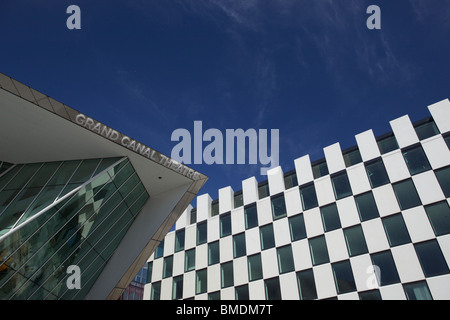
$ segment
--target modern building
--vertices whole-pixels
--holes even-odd
[[[206,181],[207,177],[175,161],[153,149],[114,129],[87,116],[40,92],[5,75],[0,73],[0,299],[119,299],[123,292]]]
[[[309,154],[294,160],[295,169],[286,173],[279,167],[270,170],[267,181],[258,183],[254,176],[242,181],[242,191],[234,192],[230,186],[218,190],[218,199],[213,201],[208,194],[197,196],[197,208],[188,207],[148,261],[148,276],[143,299],[157,300],[174,299],[270,300],[275,299],[396,299],[450,299],[450,103],[448,99],[429,106],[430,117],[413,124],[407,115],[389,122],[393,131],[376,138],[371,130],[356,135],[356,146],[342,151],[338,142],[323,149],[325,158],[311,163]]]

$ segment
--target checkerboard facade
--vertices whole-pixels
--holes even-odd
[[[407,115],[389,122],[393,132],[376,138],[371,129],[355,136],[357,146],[342,151],[338,142],[324,149],[324,159],[312,163],[307,155],[294,160],[295,169],[284,174],[280,166],[270,170],[267,181],[258,183],[255,176],[242,181],[242,191],[234,192],[230,186],[218,190],[219,199],[213,201],[208,194],[197,196],[197,208],[188,207],[148,261],[148,277],[143,299],[159,300],[180,299],[263,300],[280,299],[287,300],[310,299],[450,299],[450,113],[450,101],[444,100],[428,107],[431,117],[413,124]]]

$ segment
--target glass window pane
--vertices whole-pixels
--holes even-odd
[[[450,135],[448,135],[444,138],[449,149],[450,149]]]
[[[312,165],[313,176],[315,180],[316,179],[326,175],[329,173],[326,161],[325,161]]]
[[[248,285],[242,285],[235,288],[235,299],[238,300],[249,300],[249,292]]]
[[[411,178],[403,181],[393,184],[393,188],[401,210],[404,210],[421,205],[421,202],[415,187]]]
[[[246,255],[246,248],[245,237],[245,233],[241,233],[237,235],[234,235],[233,238],[233,250],[234,258],[237,258]]]
[[[295,186],[298,186],[298,183],[296,174],[295,172],[293,173],[288,175],[284,177],[285,187],[286,190]]]
[[[344,261],[332,264],[332,267],[337,293],[340,294],[356,291],[356,286],[351,266],[349,260]]]
[[[220,300],[220,291],[216,291],[216,292],[209,293],[208,296],[208,300]]]
[[[195,248],[188,250],[185,253],[185,272],[191,271],[195,269]]]
[[[256,255],[249,256],[248,259],[248,263],[249,281],[253,281],[255,280],[262,279],[263,273],[262,274],[262,269],[261,254],[254,254]]]
[[[284,198],[284,194],[281,194],[281,195],[274,197],[271,199],[272,211],[273,219],[275,220],[286,216],[286,207]]]
[[[264,280],[265,288],[266,300],[281,300],[281,293],[279,279],[278,277],[274,278]]]
[[[349,167],[362,162],[362,158],[359,149],[355,149],[355,150],[350,151],[343,154],[343,156],[346,167]]]
[[[352,195],[352,192],[347,174],[348,173],[344,172],[337,175],[333,175],[331,179],[335,196],[336,200],[338,200],[346,197]]]
[[[264,183],[258,187],[258,191],[259,199],[262,199],[270,195],[269,190],[268,183]]]
[[[369,163],[365,165],[367,174],[372,188],[375,188],[386,184],[390,182],[383,162],[380,158],[379,160],[372,162]]]
[[[436,276],[439,275],[449,273],[449,269],[438,243],[436,240],[432,240],[424,242],[415,244],[414,245],[417,254],[423,270],[426,277]]]
[[[317,265],[330,262],[329,261],[329,257],[325,238],[324,236],[320,236],[313,238],[309,239],[309,245],[311,254],[312,262],[314,266]]]
[[[436,135],[440,133],[434,121],[432,120],[415,127],[415,130],[420,140],[424,140],[425,139]]]
[[[405,284],[403,286],[406,296],[408,300],[433,300],[430,291],[426,282],[427,281],[421,281],[417,282]]]
[[[221,264],[221,288],[224,288],[229,287],[234,285],[233,272],[233,262],[232,261],[225,263]]]
[[[172,299],[176,300],[184,298],[183,297],[183,275],[181,275],[173,278],[172,295]]]
[[[361,225],[355,225],[355,226],[344,229],[344,235],[346,242],[349,255],[351,257],[369,252],[367,246]]]
[[[171,277],[172,276],[173,264],[173,256],[169,256],[164,258],[163,269],[163,278]]]
[[[306,228],[305,226],[303,214],[298,214],[300,215],[293,216],[289,218],[289,225],[290,229],[291,241],[295,241],[306,238],[307,237],[306,232]]]
[[[229,213],[225,214],[224,213],[221,217],[220,215],[220,236],[223,237],[227,236],[231,234],[231,214]]]
[[[389,250],[385,251],[371,255],[372,263],[373,265],[378,267],[380,271],[377,275],[379,285],[382,286],[400,282],[399,276],[391,253]]]
[[[234,208],[237,208],[242,206],[243,204],[243,194],[241,193],[234,195]]]
[[[290,245],[285,246],[280,248],[277,248],[278,264],[279,268],[279,272],[280,274],[288,272],[294,271],[294,263],[291,245]]]
[[[197,245],[199,245],[207,242],[207,223],[205,220],[204,222],[198,223],[197,226]]]
[[[431,169],[431,167],[425,154],[421,145],[416,147],[403,151],[403,155],[411,175],[417,174]]]
[[[193,224],[197,222],[197,213],[196,208],[195,208],[191,210],[190,217],[190,224]]]
[[[318,206],[318,202],[314,184],[313,184],[308,185],[303,187],[300,187],[300,192],[302,203],[303,209],[304,211]]]
[[[262,227],[260,227],[260,235],[261,245],[261,249],[264,250],[271,248],[275,246],[275,243],[273,229],[273,224],[269,224]]]
[[[450,166],[445,168],[437,170],[435,172],[437,179],[443,191],[446,198],[449,198],[450,196]]]
[[[378,140],[377,143],[381,154],[384,154],[397,149],[399,148],[397,141],[394,135],[392,135],[385,138]]]
[[[435,235],[438,236],[450,233],[450,209],[449,205],[447,201],[443,201],[441,202],[426,206],[425,209],[429,219],[432,225]]]
[[[211,212],[211,216],[213,217],[219,214],[219,203],[217,202],[213,202],[212,205]]]
[[[151,286],[151,295],[150,299],[153,300],[160,300],[161,286],[161,281],[154,283]]]
[[[207,292],[207,270],[206,268],[196,272],[196,294],[201,294]]]
[[[175,234],[175,252],[177,252],[183,250],[184,250],[185,238],[185,230],[183,229],[181,230],[177,230]]]
[[[148,262],[147,271],[146,279],[146,283],[151,283],[153,268],[153,262],[151,261],[152,262]]]
[[[317,294],[314,276],[313,271],[314,270],[311,269],[307,270],[301,271],[297,273],[297,279],[299,291],[300,299],[303,300],[312,300],[317,299]]]
[[[154,257],[155,259],[158,258],[162,257],[164,254],[164,238],[160,243],[155,251]]]
[[[362,222],[365,221],[375,218],[379,217],[379,213],[372,193],[371,191],[354,197],[360,218]]]
[[[332,203],[332,204],[320,208],[323,224],[325,232],[331,231],[336,229],[341,228],[341,225],[337,208],[336,203]]]
[[[246,229],[249,229],[258,226],[257,208],[256,204],[254,204],[246,206],[244,210],[245,224]]]
[[[220,256],[219,247],[219,241],[216,241],[208,244],[208,265],[212,265],[218,263],[219,263]]]
[[[362,300],[382,300],[380,292],[378,289],[373,289],[375,290],[370,290],[362,292],[359,292],[359,299]]]
[[[383,224],[390,246],[392,247],[408,243],[412,242],[411,241],[408,231],[403,218],[402,214],[398,214],[389,216],[382,219]]]

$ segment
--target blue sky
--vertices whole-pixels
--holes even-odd
[[[313,161],[323,157],[323,148],[336,142],[344,149],[356,144],[355,135],[371,128],[377,136],[390,130],[389,121],[406,114],[414,121],[429,115],[426,106],[450,96],[450,0],[426,0],[369,1],[361,0],[222,0],[70,0],[1,0],[0,5],[0,71],[136,139],[169,156],[176,143],[170,140],[172,132],[179,127],[193,132],[194,120],[203,121],[203,129],[216,128],[225,133],[225,129],[280,129],[280,164],[286,172],[294,168],[293,160],[308,153]],[[208,193],[216,199],[218,189],[230,185],[235,191],[240,190],[242,180],[254,175],[260,182],[267,177],[259,175],[259,165],[193,165],[189,166],[211,177],[200,193]],[[67,8],[72,3],[81,8],[81,30],[70,30],[66,28]],[[368,5],[378,5],[381,10],[381,30],[369,30],[366,26]]]

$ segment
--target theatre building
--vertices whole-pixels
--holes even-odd
[[[213,199],[206,193],[196,198],[196,208],[189,206],[149,259],[147,265],[147,283],[144,288],[144,299],[154,300],[187,299],[258,300],[285,299],[380,299],[389,300],[422,299],[427,300],[450,299],[450,103],[448,99],[428,106],[429,117],[413,124],[408,115],[389,121],[392,131],[377,137],[369,130],[356,135],[356,145],[343,151],[338,143],[323,148],[324,158],[311,162],[309,156],[305,155],[293,161],[293,170],[284,173],[281,167],[270,169],[266,181],[258,182],[254,176],[242,181],[242,190],[235,191],[230,187],[218,189],[218,199]]]
[[[143,266],[206,181],[207,177],[175,161],[153,149],[114,129],[89,117],[40,92],[5,75],[0,73],[0,299],[118,299],[124,290]]]

